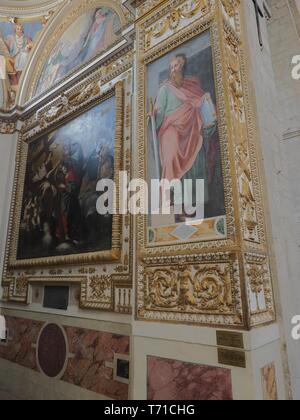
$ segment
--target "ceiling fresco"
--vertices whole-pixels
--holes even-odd
[[[3,101],[2,108],[6,109],[10,109],[14,107],[16,99],[24,71],[32,54],[34,47],[52,15],[54,14],[55,8],[61,1],[54,1],[36,0],[34,1],[22,0],[16,1],[2,1],[0,7],[0,85]]]

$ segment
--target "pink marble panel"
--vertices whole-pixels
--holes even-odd
[[[75,356],[69,362],[63,380],[97,393],[102,394],[113,399],[122,400],[128,399],[128,385],[113,380],[113,370],[112,365],[114,358],[114,353],[129,355],[129,337],[100,332],[93,331],[70,327],[65,327],[69,343],[69,351]]]
[[[84,329],[64,326],[68,341],[69,347],[69,352],[73,356],[68,360],[68,364],[62,380],[94,392],[99,393],[113,399],[122,400],[128,399],[128,385],[123,383],[118,382],[113,379],[113,369],[114,353],[129,356],[129,337]],[[44,323],[36,321],[10,317],[6,317],[7,326],[9,330],[9,335],[10,339],[7,345],[0,345],[0,357],[28,368],[38,371],[35,346]],[[51,358],[49,354],[49,360],[51,363]]]
[[[2,358],[18,364],[25,367],[37,370],[36,355],[35,347],[33,347],[36,343],[43,324],[42,322],[12,317],[6,317],[6,322],[9,333],[9,339],[7,345],[0,345],[0,358]]]
[[[148,400],[233,400],[232,389],[231,370],[215,367],[206,366],[149,356],[148,359]]]

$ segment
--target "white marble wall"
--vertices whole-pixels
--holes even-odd
[[[300,129],[300,81],[295,81],[291,76],[293,66],[292,61],[293,56],[300,55],[300,13],[295,6],[297,0],[269,0],[268,2],[272,14],[272,18],[268,25],[268,32],[273,65],[276,81],[280,106],[280,115],[282,122],[284,134],[288,133],[291,135]],[[299,4],[300,9],[300,1],[298,0]]]
[[[274,16],[268,26],[266,20],[261,20],[264,44],[263,50],[259,45],[253,3],[249,1],[244,2],[246,10],[248,36],[250,48],[250,67],[251,81],[256,99],[262,154],[262,165],[266,176],[267,190],[266,198],[268,199],[270,213],[271,237],[274,243],[274,260],[278,275],[278,285],[275,284],[279,320],[283,316],[282,331],[287,342],[294,398],[300,400],[300,366],[299,362],[300,348],[300,342],[293,341],[291,337],[291,319],[295,314],[300,313],[300,287],[299,276],[300,246],[299,222],[296,228],[297,214],[299,210],[299,193],[300,175],[298,170],[300,154],[300,138],[296,138],[294,133],[300,128],[300,82],[296,83],[291,77],[291,57],[296,53],[300,54],[300,43],[297,37],[296,27],[292,19],[286,0],[270,0],[269,5]],[[283,136],[288,132],[292,137],[288,140]]]

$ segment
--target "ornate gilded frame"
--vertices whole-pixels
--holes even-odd
[[[22,154],[27,142],[52,130],[102,101],[114,92],[118,95],[118,119],[117,128],[119,143],[117,154],[118,158],[118,166],[122,171],[126,171],[130,178],[131,170],[131,124],[132,112],[131,101],[133,77],[132,69],[133,59],[132,51],[125,48],[122,54],[118,53],[113,59],[78,79],[68,88],[53,96],[49,104],[39,103],[32,111],[23,114],[18,124],[19,135],[18,140],[16,170],[10,217],[3,275],[2,280],[2,301],[15,304],[27,305],[31,303],[30,296],[30,288],[37,284],[78,284],[80,288],[80,307],[84,309],[99,310],[120,313],[128,315],[132,312],[133,297],[132,286],[133,237],[130,215],[123,215],[117,218],[114,235],[119,248],[114,250],[113,258],[103,259],[105,255],[95,258],[79,259],[75,261],[52,260],[49,266],[42,260],[40,266],[32,263],[16,267],[13,263],[10,252],[15,213],[17,204],[16,195],[21,170],[24,165]],[[8,123],[6,130],[11,129]]]
[[[72,1],[62,0],[59,5],[34,48],[32,56],[22,77],[22,88],[19,92],[17,100],[17,109],[15,113],[0,120],[0,132],[4,134],[15,134],[17,140],[16,167],[2,280],[2,290],[1,301],[9,304],[30,305],[32,301],[32,292],[36,286],[42,286],[46,284],[60,284],[80,287],[79,304],[81,309],[108,311],[126,315],[131,314],[133,303],[132,280],[133,242],[132,222],[130,215],[117,216],[114,226],[115,247],[112,252],[82,259],[72,258],[68,261],[61,259],[46,261],[33,261],[21,266],[12,258],[11,250],[15,212],[18,203],[16,193],[19,187],[18,181],[24,170],[24,150],[26,153],[26,143],[52,130],[94,106],[117,90],[119,96],[117,113],[119,116],[117,130],[119,139],[118,162],[120,170],[127,172],[129,179],[131,175],[132,110],[133,60],[133,32],[131,27],[126,31],[126,35],[121,34],[120,43],[94,59],[96,64],[85,63],[68,76],[58,85],[53,87],[40,98],[35,98],[25,105],[25,97],[28,97],[31,78],[36,71],[36,65],[44,54],[49,34],[54,33],[78,10],[79,5],[83,11],[93,6],[104,4],[100,0]],[[131,22],[132,17],[120,0],[108,3],[117,9],[121,16],[122,28]],[[17,16],[24,16],[22,10]]]
[[[224,98],[222,86],[221,74],[216,70],[221,64],[221,58],[218,43],[218,29],[213,22],[213,16],[208,8],[204,10],[200,23],[197,19],[185,30],[172,37],[172,39],[168,38],[164,42],[147,49],[143,54],[141,44],[141,33],[138,29],[139,51],[140,57],[142,53],[144,58],[140,58],[140,64],[138,71],[138,98],[139,122],[139,150],[140,158],[139,175],[142,179],[146,178],[147,171],[146,166],[147,147],[143,141],[146,130],[146,92],[147,88],[146,77],[147,66],[158,59],[186,42],[191,40],[209,30],[211,36],[215,74],[214,73],[215,84],[218,100],[218,111],[221,116],[220,123],[220,138],[222,145],[222,160],[225,194],[226,218],[226,239],[221,241],[222,246],[229,246],[234,243],[235,231],[235,217],[232,202],[232,181],[230,169],[226,164],[229,159],[229,151],[227,145],[226,133],[224,132],[225,120],[222,114],[222,108],[224,108]],[[208,247],[206,242],[199,241],[195,243],[187,242],[180,245],[167,247],[165,245],[152,247],[147,245],[146,230],[147,232],[147,215],[143,219],[143,226],[140,218],[139,230],[145,233],[140,239],[140,243],[143,248],[147,248],[147,254],[160,255],[172,250],[176,251],[179,253],[188,251],[191,252]],[[150,46],[151,40],[151,36],[156,37],[150,23],[144,36],[145,44]],[[201,11],[201,5],[193,10],[188,14],[192,20],[196,16],[196,11]],[[220,247],[220,241],[210,241],[209,248]],[[141,116],[143,108],[143,119]],[[162,28],[159,33],[163,32]]]
[[[146,73],[148,64],[206,31],[210,31],[213,51],[222,155],[222,162],[226,202],[227,236],[224,240],[190,242],[152,247],[147,244],[146,231],[146,218],[140,215],[137,220],[137,250],[138,260],[136,272],[136,319],[154,322],[180,322],[213,326],[246,329],[276,320],[272,289],[268,245],[266,238],[264,217],[257,162],[255,120],[249,98],[248,83],[243,46],[244,39],[241,22],[241,6],[239,0],[167,0],[162,3],[154,1],[145,1],[138,9],[137,38],[137,105],[139,178],[146,179]]]
[[[121,231],[121,219],[119,214],[113,215],[112,238],[112,247],[110,251],[105,251],[72,255],[21,260],[17,259],[18,229],[11,229],[11,225],[15,227],[20,225],[21,210],[28,150],[28,144],[35,141],[42,136],[73,120],[77,116],[112,97],[116,97],[116,125],[115,148],[115,165],[114,170],[116,175],[114,181],[118,187],[118,175],[121,169],[123,133],[123,127],[124,109],[123,104],[124,98],[123,93],[123,82],[118,82],[113,88],[101,94],[98,86],[99,95],[93,101],[87,104],[83,112],[76,111],[70,112],[67,105],[59,108],[59,112],[62,118],[53,125],[43,128],[39,133],[32,136],[19,135],[17,158],[15,183],[13,203],[11,211],[11,219],[7,242],[9,249],[9,255],[8,264],[9,268],[44,266],[71,264],[90,263],[104,261],[113,261],[119,259],[121,245],[120,241]],[[51,116],[55,115],[57,109],[52,109]],[[117,197],[116,209],[120,205]],[[97,90],[96,85],[93,89]]]

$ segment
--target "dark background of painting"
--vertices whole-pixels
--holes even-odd
[[[98,214],[96,210],[96,202],[100,195],[96,190],[97,182],[102,178],[112,178],[114,169],[115,123],[115,98],[113,97],[98,105],[54,131],[32,142],[29,146],[22,204],[21,222],[18,242],[17,259],[27,259],[105,251],[110,250],[112,246],[112,215],[103,216]],[[71,162],[79,162],[81,182],[74,187],[75,193],[70,197],[65,197],[63,203],[61,195],[52,196],[50,189],[46,196],[42,192],[45,178],[40,182],[33,184],[32,180],[40,165],[45,163],[49,149],[53,152],[52,162],[58,165],[59,171],[58,175],[48,177],[52,185],[58,190],[58,184],[66,182],[60,169],[67,160],[64,145],[75,147]],[[32,228],[28,231],[28,224],[24,224],[25,207],[31,197],[37,197],[40,220],[39,226]],[[56,234],[59,229],[61,234],[61,221],[62,207],[69,206],[67,224],[70,238]],[[105,166],[100,164],[99,150],[105,150],[105,158],[103,162],[113,171],[108,173],[102,170]],[[46,222],[48,227],[46,232],[45,226]]]
[[[214,103],[216,103],[216,93],[214,83],[214,77],[213,79],[214,70],[212,58],[212,51],[210,46],[204,50],[188,57],[188,64],[186,69],[185,76],[197,77],[203,90],[206,92],[210,92]],[[159,73],[159,83],[161,83],[168,79],[169,73],[169,68]],[[172,52],[171,57],[181,52],[180,48]],[[205,63],[205,65],[199,67],[199,63]]]

